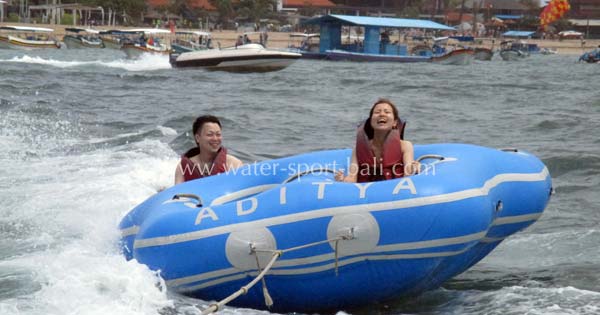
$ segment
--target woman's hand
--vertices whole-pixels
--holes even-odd
[[[335,177],[335,181],[342,182],[343,182],[345,178],[344,174],[344,170],[338,170],[335,174],[334,179]]]
[[[420,166],[421,164],[417,161],[413,161],[406,165],[405,166],[405,174],[408,175],[412,175],[420,173]]]

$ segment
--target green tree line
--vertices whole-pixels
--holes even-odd
[[[212,5],[216,8],[217,23],[224,23],[230,21],[236,17],[240,17],[253,22],[257,22],[263,18],[270,18],[274,16],[276,9],[276,0],[209,0]],[[63,3],[78,3],[90,6],[99,6],[107,10],[111,10],[121,15],[125,14],[135,21],[141,17],[141,13],[147,11],[146,0],[64,0]],[[161,13],[171,13],[188,19],[207,16],[207,12],[200,8],[191,7],[188,0],[170,0],[166,5],[155,9]]]

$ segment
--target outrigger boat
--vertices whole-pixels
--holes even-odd
[[[319,40],[320,34],[314,33],[292,33],[289,35],[290,39],[290,43],[286,51],[302,54],[302,58],[309,59],[325,59],[327,54],[319,53]]]
[[[171,50],[169,46],[161,42],[161,40],[158,35],[172,34],[169,30],[163,29],[133,29],[127,31],[139,34],[141,35],[137,40],[123,43],[121,48],[126,54],[128,58],[133,59],[139,58],[142,54],[147,53],[153,54],[168,55]]]
[[[477,60],[485,61],[489,61],[493,58],[494,53],[493,49],[482,47],[478,47],[474,48],[474,59]]]
[[[201,50],[212,49],[212,40],[210,32],[198,31],[178,31],[175,33],[176,37],[171,44],[171,50],[176,53],[181,53],[193,51],[197,50]]]
[[[499,54],[504,61],[515,61],[523,59],[529,57],[529,52],[522,48],[527,47],[519,43],[518,43],[508,40],[510,41],[505,41],[501,42],[501,46]]]
[[[103,41],[99,38],[98,34],[101,33],[97,30],[78,28],[65,28],[65,32],[69,32],[63,37],[63,41],[68,49],[93,48],[104,48]]]
[[[445,53],[440,55],[436,55],[432,56],[432,61],[436,63],[450,65],[464,65],[471,64],[472,60],[474,59],[474,55],[475,51],[471,49],[458,48]]]
[[[549,55],[558,54],[558,52],[556,48],[552,49],[553,48],[541,48],[539,52],[540,54],[545,55]]]
[[[103,43],[106,48],[117,49],[121,49],[124,43],[132,43],[135,36],[139,36],[139,33],[126,30],[107,30],[105,31],[100,31],[99,36]]]
[[[170,62],[173,67],[197,67],[204,68],[208,70],[220,70],[234,72],[262,72],[277,71],[286,68],[302,56],[296,53],[265,49],[262,45],[251,43],[233,47],[194,51],[181,53],[172,52],[170,55]]]
[[[27,50],[34,49],[57,49],[61,47],[60,42],[56,40],[51,36],[54,30],[49,28],[17,26],[0,26],[0,48],[9,49],[23,49]]]
[[[494,48],[495,40],[492,40],[491,48],[483,47],[475,47],[475,37],[471,36],[450,36],[449,38],[453,40],[457,40],[458,42],[465,43],[469,43],[470,45],[463,47],[469,49],[474,50],[473,59],[477,60],[486,61],[490,61],[494,54]]]
[[[474,58],[474,50],[472,49],[461,46],[458,40],[454,38],[444,37],[434,38],[432,62],[440,64],[451,65],[465,65],[470,64]]]
[[[366,61],[411,62],[428,62],[432,61],[433,54],[416,54],[409,50],[409,45],[404,42],[399,32],[398,40],[392,41],[386,29],[420,29],[430,31],[446,30],[455,31],[453,27],[426,20],[372,17],[339,15],[327,15],[306,21],[304,24],[313,24],[320,25],[320,34],[319,53],[326,55],[327,59],[335,60]],[[364,40],[356,40],[350,43],[342,43],[342,27],[363,27]]]

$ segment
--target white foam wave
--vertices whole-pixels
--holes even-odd
[[[177,135],[177,131],[175,129],[159,125],[158,127],[157,125],[157,129],[162,132],[163,135],[168,136],[175,136]]]
[[[52,59],[47,59],[37,56],[32,57],[27,55],[21,57],[17,57],[7,60],[0,60],[2,62],[8,62],[34,64],[48,65],[60,68],[66,68],[88,66],[102,66],[112,68],[117,68],[124,69],[128,71],[150,71],[155,70],[170,69],[171,67],[168,60],[168,56],[164,55],[158,55],[144,54],[138,59],[132,60],[122,59],[111,61],[102,61],[98,60],[92,61],[64,61]]]
[[[10,264],[36,271],[36,281],[42,284],[40,290],[27,297],[31,311],[24,310],[14,313],[4,313],[3,308],[16,309],[10,305],[18,301],[5,301],[0,307],[0,313],[7,314],[108,314],[139,315],[159,314],[160,310],[166,307],[172,307],[173,303],[167,296],[164,283],[157,274],[134,261],[127,262],[119,256],[113,255],[101,256],[87,249],[75,245],[50,253],[41,253],[35,256],[4,263],[4,267],[9,267]]]
[[[39,64],[57,66],[55,67],[64,68],[73,67],[77,66],[93,64],[98,63],[94,61],[89,62],[77,61],[62,61],[50,59],[45,59],[38,56],[32,57],[25,55],[21,57],[15,57],[11,59],[7,60],[0,60],[6,62],[25,63],[32,64]]]
[[[106,63],[103,63],[104,66],[115,68],[121,68],[130,71],[142,71],[155,70],[170,69],[169,57],[166,55],[142,54],[140,58],[135,60],[119,60]]]
[[[560,231],[556,231],[548,233],[529,233],[528,231],[514,235],[504,241],[488,256],[484,262],[493,265],[503,265],[526,270],[532,267],[539,268],[560,265],[568,265],[573,264],[578,265],[597,262],[600,258],[600,251],[597,250],[597,240],[600,234],[600,230],[592,228],[582,227],[578,229]],[[579,253],[575,255],[564,255],[563,252],[574,252]]]
[[[496,291],[470,291],[461,293],[462,297],[455,300],[446,309],[454,314],[507,314],[505,315],[530,314],[534,315],[597,314],[600,310],[600,293],[592,291],[578,289],[570,286],[550,288],[516,286],[506,287]]]
[[[85,143],[92,144],[97,144],[115,140],[124,139],[132,137],[139,136],[149,131],[147,130],[140,130],[136,132],[118,134],[112,137],[99,137],[91,138],[85,141]],[[168,137],[172,137],[177,136],[177,131],[172,128],[162,126],[158,125],[160,126],[156,126],[156,130],[160,131],[163,136]]]
[[[123,146],[97,150],[79,155],[41,157],[34,163],[20,160],[10,160],[10,166],[0,176],[17,182],[4,190],[0,215],[0,221],[14,225],[26,224],[27,228],[18,230],[20,240],[29,248],[21,248],[22,252],[13,254],[11,258],[0,261],[0,269],[10,269],[21,268],[34,275],[32,280],[40,290],[0,301],[0,314],[36,315],[41,314],[160,314],[165,307],[172,307],[173,303],[156,274],[134,261],[127,262],[120,253],[117,245],[119,237],[117,225],[127,211],[156,192],[159,188],[172,185],[177,157],[168,145],[157,140],[146,140]],[[28,307],[22,308],[24,302]]]

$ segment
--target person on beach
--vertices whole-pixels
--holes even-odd
[[[237,158],[227,153],[227,149],[222,145],[221,123],[217,117],[210,115],[205,115],[197,118],[193,125],[193,134],[197,147],[191,149],[182,155],[175,171],[175,185],[186,181],[218,174],[240,167],[243,163]]]
[[[366,121],[358,127],[356,145],[352,153],[351,161],[347,176],[342,169],[335,174],[335,181],[352,182],[368,182],[392,179],[419,173],[420,164],[414,160],[414,154],[412,142],[403,140],[404,123],[400,120],[396,106],[388,99],[379,99],[374,104]]]

